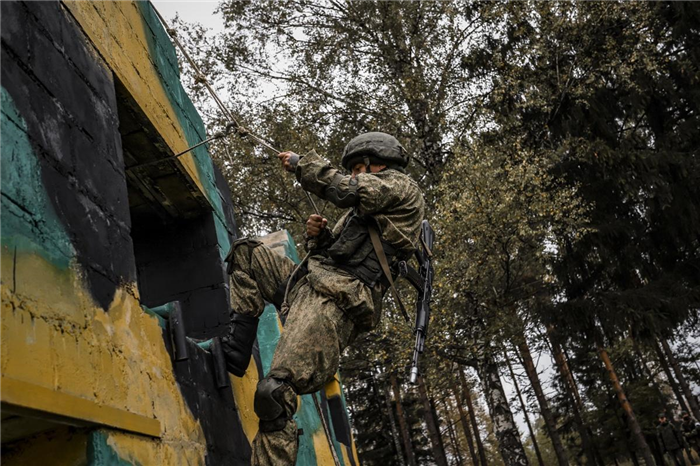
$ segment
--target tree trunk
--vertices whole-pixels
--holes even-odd
[[[425,382],[422,376],[418,376],[417,382],[419,395],[424,407],[425,414],[425,419],[428,431],[432,449],[435,461],[438,466],[447,466],[447,461],[441,439],[438,425],[434,416],[431,403],[427,393]]]
[[[482,383],[485,397],[493,423],[495,434],[498,441],[500,452],[506,466],[530,466],[526,455],[503,387],[500,378],[497,365],[487,350],[482,350],[478,358],[477,370]]]
[[[659,338],[664,351],[676,375],[676,377],[682,389],[691,410],[696,419],[700,419],[700,407],[697,400],[693,394],[687,381],[681,370],[681,369],[668,343],[664,338]]]
[[[459,371],[462,387],[462,393],[464,401],[466,401],[469,416],[472,429],[477,446],[481,466],[489,466],[486,458],[485,451],[480,435],[475,411],[473,405],[471,395],[471,390],[467,383],[463,368],[460,367]]]
[[[400,466],[404,466],[405,464],[402,451],[398,433],[395,419],[391,402],[390,388],[389,387],[385,380],[383,384],[385,395],[385,401],[390,421],[391,429],[395,447],[399,461]]]
[[[411,466],[416,466],[416,462],[410,438],[410,434],[407,425],[401,402],[401,397],[398,382],[395,374],[391,373],[390,378],[395,400],[396,410],[402,437],[408,465]]]
[[[558,433],[555,420],[543,391],[524,333],[520,335],[520,342],[518,347],[526,373],[533,389],[540,408],[540,412],[543,419],[554,449],[559,466],[569,466],[568,458]]]
[[[464,402],[464,396],[460,397],[454,380],[451,380],[451,387],[460,416],[460,421],[467,443],[471,458],[472,465],[478,466],[479,462],[476,453],[473,440],[464,408],[463,404]]]
[[[626,396],[612,364],[606,349],[603,346],[601,337],[596,329],[595,339],[598,353],[604,363],[614,390],[617,396],[621,406],[626,415],[629,428],[631,433],[632,439],[641,453],[647,466],[651,466],[655,464],[651,451],[645,439],[640,426],[637,420],[631,405]]]
[[[545,466],[536,438],[535,434],[530,421],[526,406],[521,393],[517,379],[513,370],[511,362],[506,351],[504,349],[504,355],[507,366],[516,391],[517,396],[521,405],[525,419],[537,458],[538,462],[540,466]]]
[[[603,464],[602,460],[599,462],[590,436],[588,427],[583,420],[581,413],[583,406],[579,391],[568,364],[567,358],[565,356],[553,326],[549,325],[547,328],[547,336],[551,344],[550,349],[557,365],[561,377],[569,397],[575,421],[581,440],[582,448],[590,465]]]
[[[664,411],[669,419],[673,419],[673,410],[667,401],[667,400],[649,368],[643,352],[636,339],[632,334],[633,333],[630,329],[630,335],[629,337],[632,342],[634,352],[639,361],[643,374],[648,380],[656,393],[659,400],[659,403],[663,405]],[[656,453],[654,454],[656,459]]]
[[[457,460],[458,466],[463,466],[463,461],[460,449],[458,440],[454,430],[452,420],[446,415],[447,421],[447,426],[448,432]],[[449,409],[447,403],[445,399],[442,400],[443,408],[446,414],[451,412],[452,410]]]
[[[679,405],[683,411],[689,411],[688,406],[686,403],[680,388],[670,368],[662,350],[658,343],[654,342],[653,346],[660,364]]]

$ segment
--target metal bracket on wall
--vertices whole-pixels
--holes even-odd
[[[188,359],[187,341],[184,323],[182,316],[182,310],[179,301],[175,301],[173,308],[168,317],[170,337],[174,353],[174,361],[181,361]]]
[[[220,338],[216,336],[212,341],[210,349],[214,365],[214,372],[217,388],[221,389],[230,387],[230,381],[223,351]]]
[[[180,301],[174,301],[156,307],[150,308],[143,306],[144,310],[150,314],[158,317],[160,326],[168,331],[173,350],[173,361],[182,361],[188,359],[187,340]]]
[[[218,337],[214,337],[213,339],[197,342],[198,346],[211,354],[214,367],[214,375],[217,388],[221,389],[230,387],[230,383],[229,374],[226,365],[225,358],[221,344],[221,339]]]

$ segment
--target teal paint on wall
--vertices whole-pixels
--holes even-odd
[[[294,261],[297,265],[300,261],[297,250],[295,241],[288,230],[287,233],[287,242],[285,245],[285,249],[286,255]]]
[[[297,411],[295,418],[299,427],[304,429],[304,435],[300,436],[299,447],[296,466],[310,465],[316,465],[317,461],[316,454],[311,435],[316,432],[322,429],[321,424],[314,405],[313,398],[317,394],[310,394],[301,396],[301,405]]]
[[[153,317],[157,320],[160,327],[164,329],[168,328],[167,327],[167,323],[164,317],[163,317],[155,310],[151,308],[149,308],[143,305],[141,305],[141,307],[144,311],[147,314]]]
[[[91,433],[88,439],[87,454],[87,466],[140,466],[140,463],[132,463],[120,457],[111,447],[107,442],[107,433],[98,430]]]
[[[222,219],[216,215],[214,217],[214,222],[217,236],[217,240],[219,245],[219,250],[221,257],[222,261],[224,261],[230,249],[229,231],[224,221],[220,220]]]
[[[258,326],[257,335],[259,350],[264,376],[269,372],[273,355],[278,341],[280,337],[280,333],[278,323],[277,311],[273,304],[268,304],[260,318]]]
[[[0,145],[2,201],[2,222],[1,239],[2,247],[16,253],[36,253],[54,265],[62,269],[67,269],[76,253],[68,235],[57,217],[43,185],[39,162],[26,132],[27,126],[6,89],[1,88]]]

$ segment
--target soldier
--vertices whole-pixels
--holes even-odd
[[[688,452],[690,457],[690,448],[695,451],[696,455],[700,456],[700,423],[689,415],[689,413],[684,411],[681,416],[682,420],[680,427],[689,448]]]
[[[657,436],[663,453],[669,453],[673,460],[676,466],[685,466],[686,463],[683,454],[684,441],[683,437],[678,430],[672,423],[668,421],[665,414],[661,413],[659,416],[659,423],[657,426]]]
[[[388,279],[383,273],[379,258],[370,238],[370,229],[377,231],[388,263],[408,259],[418,246],[421,223],[424,217],[424,201],[417,183],[404,173],[410,157],[397,140],[389,134],[374,132],[359,135],[347,144],[340,164],[352,174],[343,175],[313,151],[302,157],[290,152],[278,154],[284,169],[294,173],[304,189],[340,207],[349,209],[332,230],[327,227],[327,219],[311,214],[306,225],[307,249],[313,248],[306,268],[295,273],[288,286],[288,279],[294,268],[292,261],[274,253],[255,240],[245,239],[235,241],[227,258],[231,281],[232,321],[229,334],[223,341],[229,372],[242,377],[249,363],[259,317],[266,301],[279,304],[287,289],[289,308],[284,329],[273,357],[270,372],[258,383],[253,407],[260,420],[259,431],[253,443],[252,465],[293,465],[296,459],[298,444],[297,428],[292,418],[297,408],[297,395],[316,392],[332,379],[338,368],[340,353],[359,333],[374,328],[380,317],[382,297],[388,286]]]

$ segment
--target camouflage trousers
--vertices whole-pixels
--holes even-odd
[[[297,395],[317,392],[332,379],[338,368],[340,354],[353,338],[354,324],[336,305],[333,300],[313,289],[304,276],[290,292],[289,300],[290,308],[283,331],[273,356],[270,372],[265,375],[288,381],[289,387],[283,395],[288,413],[297,407]],[[294,264],[291,260],[276,253],[264,246],[248,242],[236,246],[232,259],[231,288],[231,303],[233,312],[257,316],[263,313],[265,302],[271,302],[275,292],[293,271]],[[291,418],[282,430],[271,432],[258,432],[252,444],[252,465],[295,465],[298,447],[297,426]]]

